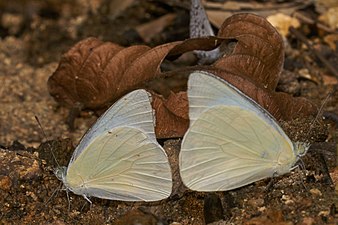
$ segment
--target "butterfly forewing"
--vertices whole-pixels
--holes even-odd
[[[263,119],[268,120],[268,123],[281,133],[284,137],[288,139],[287,136],[274,119],[268,112],[255,102],[229,83],[224,80],[209,73],[204,71],[198,71],[192,73],[189,78],[188,85],[189,113],[189,118],[191,123],[198,118],[199,114],[205,110],[217,105],[231,105],[238,106],[245,109],[253,111],[260,117]]]
[[[150,100],[151,96],[144,90],[140,89],[132,92],[126,95],[119,100],[108,109],[96,122],[88,131],[83,137],[74,152],[70,164],[71,164],[86,147],[89,143],[93,141],[96,137],[116,127],[123,126],[128,126],[138,128],[143,130],[148,136],[154,140],[156,140],[154,129],[154,119],[153,112],[152,108],[150,104]]]

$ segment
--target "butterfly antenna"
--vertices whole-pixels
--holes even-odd
[[[46,144],[47,143],[53,158],[57,166],[57,167],[61,167],[60,166],[56,158],[52,149],[52,147],[48,141],[49,141],[43,128],[38,117],[36,115],[34,116],[41,130],[43,135],[46,140]]]
[[[324,107],[335,92],[337,91],[338,87],[338,86],[334,86],[329,92],[327,96],[325,98],[323,102],[320,107],[316,116],[312,121],[310,125],[310,126],[307,137],[310,133],[313,128],[314,123],[318,121],[319,116],[323,113],[324,109]],[[332,179],[329,172],[326,161],[322,153],[318,153],[317,155],[318,155],[321,162],[322,166],[323,173],[326,178],[327,182],[332,185],[333,183]],[[300,167],[301,165],[304,169],[305,168],[304,163],[300,158]]]
[[[265,189],[265,191],[268,191],[266,192],[270,191],[270,190],[273,186],[275,183],[275,179],[278,175],[279,174],[275,171],[270,179],[270,180]]]
[[[318,122],[318,119],[320,115],[322,115],[324,108],[324,107],[335,92],[338,89],[334,87],[334,89],[333,87],[325,98],[319,109],[317,115],[316,113],[316,117],[311,121],[310,127],[308,132],[308,136],[309,135],[312,129],[315,122]]]

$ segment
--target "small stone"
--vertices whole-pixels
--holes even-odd
[[[318,214],[318,216],[328,217],[330,215],[329,211],[320,211]]]
[[[254,207],[260,207],[264,205],[264,199],[260,198],[256,198],[258,199],[252,199],[248,200],[248,204]]]
[[[322,194],[320,190],[316,188],[312,188],[314,189],[310,189],[310,193],[315,196],[322,196]]]
[[[266,207],[264,206],[259,208],[258,207],[258,211],[262,212],[266,211]]]
[[[286,195],[282,195],[282,198],[280,198],[284,201],[290,200],[290,196]]]
[[[295,203],[293,202],[295,201],[291,200],[291,197],[287,195],[282,195],[282,199],[286,205],[290,205]]]

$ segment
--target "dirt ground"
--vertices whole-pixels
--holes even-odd
[[[337,198],[338,168],[336,164],[338,114],[338,91],[330,95],[332,89],[338,82],[329,69],[303,44],[296,43],[297,39],[289,35],[286,39],[287,44],[285,66],[290,76],[284,74],[281,78],[279,89],[300,96],[306,97],[322,108],[328,119],[321,121],[322,116],[318,117],[319,123],[309,137],[315,143],[303,159],[306,169],[293,171],[281,177],[260,181],[232,191],[216,193],[206,193],[190,191],[183,187],[178,175],[177,157],[180,147],[180,139],[160,140],[169,156],[174,172],[174,192],[170,198],[155,203],[130,203],[93,198],[90,205],[84,198],[62,190],[61,182],[54,176],[53,170],[56,166],[54,155],[60,165],[67,165],[75,146],[85,132],[95,121],[97,117],[93,112],[85,111],[75,120],[75,131],[70,131],[66,124],[68,109],[59,106],[49,94],[47,88],[47,80],[56,69],[61,55],[74,44],[85,37],[93,36],[125,46],[141,43],[154,46],[172,41],[186,39],[189,35],[189,0],[153,1],[137,1],[125,9],[115,10],[110,1],[102,0],[57,1],[17,0],[8,1],[0,0],[0,203],[0,224],[183,224],[273,224],[277,225],[296,224],[337,224]],[[313,24],[299,29],[304,32],[307,38],[315,43],[314,48],[322,54],[337,71],[338,59],[338,46],[335,51],[323,41],[327,33],[318,29],[312,32]],[[176,14],[174,21],[147,40],[138,33],[140,26],[168,13]],[[295,120],[292,124],[280,123],[292,139],[301,131],[302,126]],[[311,5],[304,9],[309,13],[318,14]],[[35,117],[41,122],[42,130]]]

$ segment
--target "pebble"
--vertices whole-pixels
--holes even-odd
[[[309,192],[313,195],[316,196],[322,196],[322,194],[320,190],[316,188],[313,188],[312,190],[311,188]]]
[[[260,207],[264,205],[264,199],[260,198],[256,198],[258,199],[252,199],[248,200],[248,204],[254,207]]]

